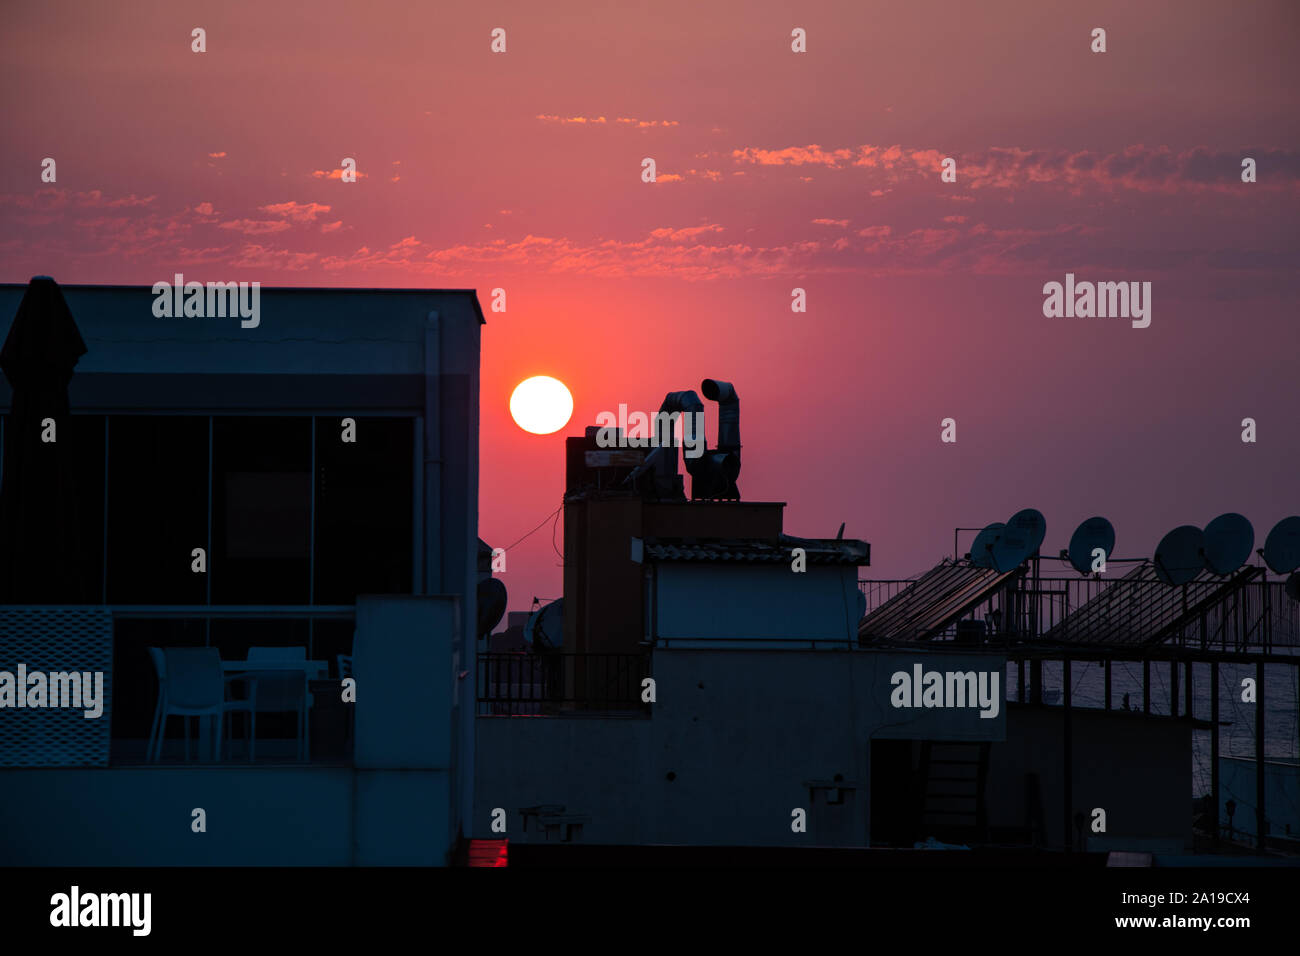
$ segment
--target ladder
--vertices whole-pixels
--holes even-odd
[[[917,837],[922,840],[931,836],[946,842],[988,842],[988,830],[985,793],[991,743],[976,741],[922,741],[921,748],[918,787]]]

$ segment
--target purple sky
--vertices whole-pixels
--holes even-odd
[[[657,409],[663,395],[713,376],[734,381],[742,401],[743,496],[787,501],[787,531],[813,537],[845,532],[873,543],[873,576],[909,576],[951,551],[953,525],[982,525],[1032,505],[1048,517],[1047,551],[1063,547],[1077,522],[1099,512],[1115,523],[1119,556],[1149,556],[1165,530],[1234,510],[1253,520],[1259,542],[1278,518],[1300,511],[1297,312],[1300,205],[1299,10],[1293,3],[728,3],[472,4],[465,7],[379,2],[169,4],[36,3],[8,8],[0,47],[0,279],[150,284],[182,270],[187,277],[294,285],[446,287],[506,288],[509,311],[489,314],[483,337],[481,535],[495,546],[513,542],[560,504],[564,440],[607,408]],[[1042,286],[1069,273],[1081,280],[1152,282],[1152,326],[1136,330],[1124,319],[1044,318]],[[526,435],[509,420],[512,387],[534,373],[558,376],[575,394],[575,419],[554,436]],[[560,594],[560,573],[546,527],[511,552],[505,578],[514,610]],[[358,183],[337,179],[343,156],[357,159]],[[943,417],[957,419],[957,444],[939,443]],[[791,288],[807,289],[808,313],[790,312]],[[506,28],[507,53],[491,54],[489,32]],[[957,183],[940,182],[941,158],[957,160]],[[1245,156],[1258,161],[1258,183],[1239,181]],[[1092,28],[1107,29],[1107,53],[1090,52]],[[806,29],[808,53],[790,52],[792,28]],[[39,181],[45,156],[57,159],[57,184]],[[193,27],[207,29],[207,53],[190,52]],[[660,181],[641,182],[641,159],[655,158]],[[1258,421],[1258,443],[1239,440],[1245,416]]]

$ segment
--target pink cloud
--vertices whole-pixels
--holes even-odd
[[[686,227],[678,229],[664,228],[658,228],[651,231],[650,235],[657,239],[665,239],[676,242],[706,234],[724,231],[724,227],[718,224],[710,224],[702,226]]]
[[[415,261],[415,256],[423,250],[424,245],[413,236],[409,236],[392,244],[385,250],[374,252],[364,245],[350,255],[325,257],[321,259],[321,266],[331,272],[347,268],[364,269],[381,266],[410,265]]]
[[[680,125],[678,121],[658,120],[641,120],[625,117],[617,117],[616,122],[620,124],[632,125],[638,128],[663,127],[674,127]]]
[[[610,122],[603,115],[591,117],[581,115],[567,116],[555,114],[538,114],[535,118],[540,121],[547,123],[565,125],[604,125]],[[680,125],[679,121],[665,120],[644,120],[627,117],[615,117],[613,124],[643,129],[659,127],[675,127]]]
[[[323,170],[316,170],[311,173],[315,178],[324,178],[338,180],[342,179],[343,170],[340,168],[329,171]],[[368,178],[368,174],[361,171],[356,171],[355,174],[358,179],[364,178]]]
[[[0,195],[0,204],[7,205],[12,205],[25,209],[35,209],[45,211],[51,211],[63,208],[70,204],[72,196],[70,190],[55,187],[41,188],[32,194],[8,194]]]
[[[294,222],[305,223],[314,222],[319,214],[331,212],[331,206],[314,202],[300,203],[293,201],[264,205],[259,207],[262,211],[281,216]]]
[[[245,244],[229,264],[235,267],[281,271],[300,271],[309,268],[317,258],[317,253],[296,252],[272,249],[256,244]]]
[[[751,147],[732,151],[732,156],[736,162],[760,165],[801,165],[812,164],[829,166],[833,168],[849,161],[853,155],[853,151],[849,149],[842,149],[827,151],[815,144],[803,147],[788,147],[777,150],[773,150]]]
[[[1269,168],[1268,182],[1275,187],[1295,188],[1300,185],[1300,151],[1258,147],[1231,152],[1213,152],[1203,145],[1177,153],[1169,148],[1135,145],[1116,153],[995,147],[972,156],[956,156],[958,181],[972,188],[1010,189],[1033,184],[1051,184],[1075,188],[1087,186],[1155,191],[1214,189],[1237,189],[1240,185],[1241,162],[1246,155],[1255,159],[1260,169]],[[888,173],[887,182],[898,183],[905,177],[937,177],[948,154],[935,148],[906,148],[898,144],[886,147],[871,145],[826,149],[818,145],[772,149],[754,147],[732,150],[735,163],[765,166],[821,165],[829,169],[861,168]],[[884,195],[884,190],[870,195]]]
[[[546,114],[539,114],[536,118],[541,121],[550,123],[569,124],[605,124],[607,119],[603,116],[593,117],[580,116],[566,117],[558,115]]]
[[[76,197],[77,203],[82,206],[116,208],[134,206],[144,206],[152,203],[156,196],[138,197],[134,194],[111,200],[105,200],[100,190],[92,190],[87,192],[77,192]]]
[[[290,229],[292,225],[290,222],[282,220],[262,220],[238,219],[225,222],[219,224],[219,228],[241,232],[247,235],[252,235],[274,233]]]

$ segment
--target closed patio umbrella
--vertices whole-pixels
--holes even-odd
[[[4,429],[2,482],[0,486],[0,603],[45,604],[80,603],[98,599],[98,587],[92,587],[81,553],[68,390],[74,367],[87,349],[58,284],[51,278],[39,275],[30,281],[0,352],[0,366],[12,389],[12,406]],[[55,442],[42,440],[45,419],[55,420]]]

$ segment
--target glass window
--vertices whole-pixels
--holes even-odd
[[[315,604],[353,604],[358,594],[412,593],[413,492],[413,420],[402,418],[356,418],[352,441],[343,441],[342,418],[321,417],[316,420],[316,478]]]
[[[108,602],[116,604],[202,604],[207,602],[207,575],[193,571],[194,548],[208,549],[208,421],[207,417],[130,415],[110,417],[108,444]]]
[[[217,417],[213,418],[212,547],[209,563],[212,604],[307,604],[310,599],[311,431],[309,418],[254,417]]]

